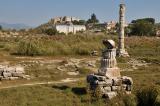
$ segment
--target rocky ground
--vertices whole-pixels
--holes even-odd
[[[23,79],[23,77],[22,76],[18,78],[18,77],[10,79],[11,76],[8,76],[8,79],[0,79],[2,80],[0,86],[0,87],[4,88],[11,87],[16,87],[26,85],[39,84],[44,84],[54,82],[54,83],[61,82],[59,83],[74,81],[81,78],[86,76],[87,73],[91,73],[96,72],[98,68],[98,64],[99,58],[95,57],[91,58],[82,57],[82,58],[63,57],[59,58],[51,57],[17,57],[17,56],[13,58],[15,59],[2,59],[0,63],[0,65],[2,69],[5,67],[12,67],[10,68],[14,70],[10,70],[14,72],[15,72],[14,68],[18,68],[22,70],[24,75],[22,75],[28,77]],[[12,72],[7,72],[10,74],[12,74]],[[85,71],[86,69],[87,71],[86,73]],[[84,68],[84,72],[83,71]]]
[[[0,86],[2,88],[14,87],[31,85],[34,84],[40,84],[57,83],[61,83],[66,82],[64,83],[75,81],[82,78],[85,79],[86,75],[90,73],[96,73],[100,64],[100,58],[98,57],[79,57],[75,58],[71,57],[60,57],[62,58],[56,57],[19,57],[15,56],[14,59],[7,59],[1,60],[0,65],[1,67],[5,66],[12,67],[21,67],[21,69],[24,69],[24,76],[26,76],[28,77],[24,79],[23,80],[21,76],[18,80],[17,76],[15,79],[14,78],[6,80],[2,79]],[[144,61],[132,58],[127,61],[128,62],[122,63],[119,64],[121,71],[132,71],[137,70],[141,67],[146,67],[150,64]],[[127,67],[122,67],[124,66],[129,66]],[[10,80],[14,80],[14,81],[10,81]]]

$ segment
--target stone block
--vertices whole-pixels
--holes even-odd
[[[107,83],[107,85],[112,86],[112,82],[113,83],[112,79],[107,79],[106,78],[105,83]]]
[[[122,89],[121,86],[112,86],[111,89],[113,91],[120,91]]]
[[[22,73],[26,73],[25,72],[23,67],[16,67],[15,70],[16,68],[16,72]]]
[[[23,73],[13,72],[12,75],[14,77],[21,77],[21,78],[25,75]]]
[[[0,80],[2,80],[3,76],[0,76]]]
[[[11,77],[13,75],[11,73],[7,72],[3,72],[3,77],[6,78]]]
[[[19,77],[9,77],[9,80],[15,80],[19,79]]]
[[[98,83],[97,84],[101,86],[112,86],[112,80],[111,80],[107,82],[103,81],[98,81]]]
[[[122,84],[131,85],[133,84],[133,81],[131,77],[129,77],[123,76],[122,79]]]
[[[4,79],[4,77],[0,80],[9,80],[9,77],[5,77]]]
[[[106,79],[106,77],[104,76],[96,75],[94,76],[98,79],[97,80],[101,81],[105,81]]]
[[[24,75],[23,78],[29,80],[32,78],[28,75]]]
[[[127,87],[127,85],[126,84],[122,84],[122,87],[125,91]]]
[[[127,85],[126,87],[126,91],[132,91],[132,86],[131,85]]]
[[[117,96],[117,93],[115,92],[108,92],[104,95],[109,99],[111,99]]]
[[[103,68],[99,69],[99,74],[102,75],[103,75],[109,78],[117,77],[121,77],[120,73],[120,69],[116,67],[114,68]]]
[[[86,81],[87,79],[87,83],[89,83],[94,82],[95,78],[94,79],[94,74],[90,74],[89,76],[88,74]]]
[[[6,72],[10,73],[15,72],[16,69],[13,67],[9,67],[5,68],[4,72]]]
[[[4,71],[4,69],[0,69],[0,77]]]
[[[111,87],[109,85],[108,87],[104,87],[104,89],[105,93],[110,92],[111,92]]]
[[[112,79],[113,83],[111,84],[114,86],[121,86],[122,84],[122,79],[116,78]]]

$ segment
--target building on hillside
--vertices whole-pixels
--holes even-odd
[[[89,24],[88,23],[87,28],[91,30],[96,30],[94,29],[98,30],[96,29],[101,30],[106,30],[110,32],[111,31],[116,30],[117,25],[116,27],[117,22],[113,21],[109,21],[111,22],[100,23],[96,24]]]
[[[86,26],[84,25],[56,25],[55,27],[58,32],[61,33],[65,33],[66,34],[71,33],[75,34],[80,31],[86,31]]]
[[[65,16],[64,19],[65,22],[71,22],[75,21],[79,21],[81,20],[75,17],[73,17]]]
[[[111,22],[107,22],[106,25],[106,29],[109,30],[117,28],[116,27],[117,22],[113,21],[109,21]]]

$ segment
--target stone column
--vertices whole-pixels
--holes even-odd
[[[118,52],[117,51],[118,55],[118,56],[122,56],[127,57],[129,56],[127,52],[125,51],[124,40],[125,36],[124,38],[125,32],[125,4],[120,4],[119,17],[119,39]]]
[[[115,42],[112,40],[104,40],[103,42],[106,47],[103,51],[102,54],[101,65],[99,71],[98,69],[98,74],[103,76],[107,76],[109,78],[116,77],[120,77],[120,71],[118,67],[117,68],[116,53]]]

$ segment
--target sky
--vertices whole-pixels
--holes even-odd
[[[121,3],[121,0],[0,0],[0,22],[3,22],[12,24],[19,23],[23,23],[30,26],[37,26],[44,23],[48,22],[51,18],[59,16],[73,16],[77,17],[81,19],[85,19],[85,20],[89,19],[91,14],[95,13],[97,17],[101,22],[105,22],[115,20],[113,21],[118,21],[119,4]],[[139,19],[137,18],[151,17],[155,18],[157,22],[160,22],[160,0],[124,0],[126,5],[127,10],[126,11],[126,18],[128,23],[132,20]]]

